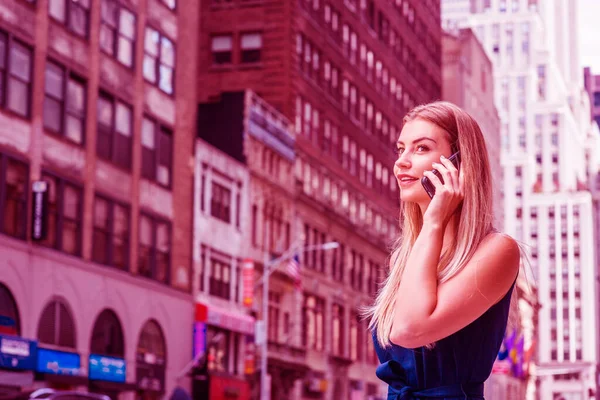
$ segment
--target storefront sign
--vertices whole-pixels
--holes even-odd
[[[211,399],[225,399],[248,400],[250,399],[250,387],[248,382],[238,378],[221,375],[211,375],[209,381],[209,391]]]
[[[198,354],[203,354],[206,350],[206,324],[201,322],[195,322],[194,324],[193,341],[194,339],[193,348],[193,355],[194,359]]]
[[[255,322],[254,318],[246,314],[239,312],[233,312],[223,308],[217,307],[212,305],[208,306],[197,302],[196,307],[196,322],[204,322],[210,325],[248,335],[254,335],[254,328]]]
[[[253,302],[254,292],[254,263],[251,259],[247,259],[243,261],[242,268],[243,290],[243,304],[247,307],[251,307]]]
[[[35,369],[35,360],[37,349],[37,342],[14,336],[10,336],[0,335],[0,367],[10,369],[33,370]]]
[[[42,348],[38,348],[37,366],[36,369],[37,372],[61,375],[66,375],[79,376],[81,371],[81,364],[80,355],[76,353],[58,351]]]
[[[116,382],[125,382],[126,374],[126,364],[125,359],[91,354],[89,358],[89,380],[96,380]]]
[[[49,187],[49,183],[46,181],[36,181],[32,183],[33,200],[32,198],[32,239],[37,241],[44,240],[47,234],[47,207]]]
[[[245,336],[245,344],[244,367],[244,372],[246,375],[250,375],[254,373],[255,369],[255,358],[256,350],[253,338],[250,336]]]

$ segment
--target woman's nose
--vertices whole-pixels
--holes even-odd
[[[406,152],[402,154],[401,154],[396,161],[396,164],[398,168],[410,168],[411,165],[410,158]]]

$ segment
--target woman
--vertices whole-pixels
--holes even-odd
[[[402,234],[391,255],[389,275],[368,313],[376,350],[381,363],[376,372],[378,377],[389,384],[388,400],[437,399],[483,399],[483,383],[488,377],[502,341],[507,322],[512,292],[520,265],[520,249],[513,239],[494,230],[492,204],[492,182],[485,143],[480,128],[472,117],[455,105],[444,101],[416,107],[406,115],[397,145],[397,159],[393,168],[401,192],[403,228]],[[431,199],[420,182],[423,176],[428,177],[436,189]],[[460,165],[458,169],[447,159],[456,151],[460,152]],[[442,181],[432,172],[432,168],[441,173]]]

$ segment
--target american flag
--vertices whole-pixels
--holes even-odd
[[[298,291],[302,289],[302,286],[299,257],[296,253],[288,263],[287,270],[290,276],[294,279],[295,287]]]

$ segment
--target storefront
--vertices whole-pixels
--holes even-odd
[[[138,388],[138,394],[137,398],[140,400],[156,400],[161,399],[165,391],[166,355],[166,347],[163,333],[159,325],[154,321],[148,321],[144,326],[141,332],[136,353],[136,381]]]
[[[126,378],[127,364],[124,358],[124,341],[122,327],[115,313],[111,310],[105,309],[100,314],[96,320],[92,333],[92,336],[88,366],[89,390],[90,392],[102,394],[109,396],[112,400],[117,400],[119,392],[134,391],[138,388],[135,384],[127,383]]]
[[[36,380],[45,382],[44,387],[48,387],[59,390],[74,390],[79,386],[88,385],[88,378],[83,373],[81,366],[81,358],[79,354],[74,352],[61,351],[40,347],[38,346],[35,378]]]
[[[250,400],[250,385],[245,375],[253,372],[254,334],[254,318],[246,314],[232,312],[228,310],[214,306],[197,303],[196,308],[196,314],[194,330],[194,357],[200,353],[199,364],[194,370],[193,377],[193,399],[198,400]],[[247,353],[251,351],[251,356]]]
[[[16,336],[0,335],[0,395],[19,393],[24,389],[31,388],[33,383],[37,348],[37,341],[29,340]]]

